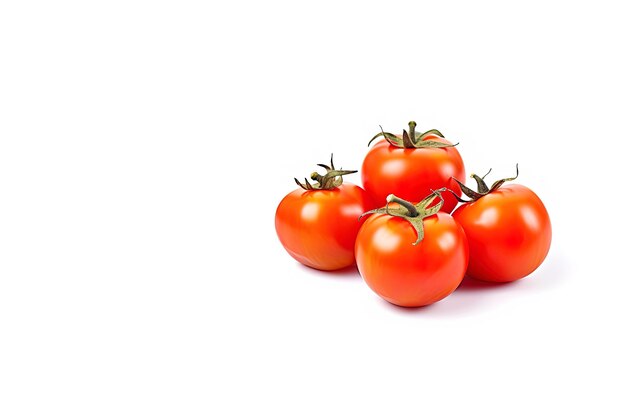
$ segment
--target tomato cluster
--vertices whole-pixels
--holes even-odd
[[[315,172],[311,175],[312,182],[295,180],[300,187],[283,198],[276,211],[275,224],[279,239],[289,254],[304,265],[321,270],[336,270],[356,264],[361,275],[370,288],[388,302],[401,306],[414,307],[428,305],[445,298],[457,288],[465,276],[490,282],[509,282],[528,276],[543,262],[549,250],[552,235],[550,219],[544,204],[532,190],[519,184],[506,184],[517,176],[496,181],[488,188],[483,176],[471,175],[478,187],[474,191],[466,185],[464,163],[456,147],[437,130],[415,132],[415,122],[409,122],[409,130],[397,135],[383,131],[372,138],[370,142],[382,137],[366,154],[361,171],[363,187],[343,182],[343,176],[357,172],[335,169],[332,154],[330,165],[318,164],[326,170],[325,176]]]

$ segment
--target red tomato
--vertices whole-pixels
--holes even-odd
[[[455,147],[431,147],[433,143],[441,143],[451,145],[449,141],[436,134],[425,134],[415,148],[404,148],[402,142],[398,141],[393,144],[386,140],[381,140],[374,145],[365,157],[362,167],[362,182],[364,188],[372,198],[375,205],[380,206],[384,205],[386,197],[391,193],[396,194],[410,201],[415,202],[419,201],[431,193],[431,190],[446,187],[460,194],[459,185],[450,178],[455,177],[463,182],[465,177],[465,170],[463,160]],[[445,195],[442,211],[449,213],[456,207],[457,202],[452,195]],[[420,147],[420,143],[427,143],[431,146]]]
[[[413,244],[418,236],[416,229],[406,219],[385,214],[375,214],[368,218],[361,227],[356,241],[355,252],[358,269],[368,286],[381,297],[392,304],[407,307],[425,306],[440,300],[452,293],[460,284],[465,274],[468,262],[468,244],[462,228],[449,214],[440,212],[423,219],[423,238],[419,243]]]
[[[355,264],[354,243],[360,226],[359,219],[361,214],[373,207],[369,198],[363,189],[353,184],[338,181],[329,185],[331,189],[297,189],[285,196],[276,210],[275,225],[279,240],[290,255],[299,262],[310,267],[322,270],[335,270]],[[357,171],[330,171],[349,173]]]
[[[489,192],[476,200],[460,206],[453,214],[454,219],[464,228],[470,248],[470,258],[467,275],[476,279],[494,282],[507,282],[517,280],[530,274],[541,264],[546,257],[550,247],[552,234],[551,223],[547,210],[537,195],[525,186],[516,184],[508,184]]]

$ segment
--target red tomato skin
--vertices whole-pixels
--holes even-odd
[[[414,203],[420,201],[432,192],[431,190],[445,187],[454,191],[460,196],[460,186],[450,177],[454,177],[461,182],[465,182],[465,170],[463,161],[456,147],[406,149],[393,146],[385,140],[380,140],[370,150],[364,160],[362,167],[362,181],[364,188],[372,198],[375,205],[379,207],[386,205],[386,197],[392,193]],[[457,200],[450,194],[446,193],[441,211],[451,213],[457,204]],[[435,135],[429,135],[424,140],[433,140],[450,143],[446,140]]]
[[[277,208],[275,218],[275,228],[281,244],[294,259],[307,266],[321,270],[336,270],[355,264],[354,245],[360,225],[359,216],[373,207],[370,199],[363,189],[356,185],[344,182],[341,186],[331,190],[319,190],[309,191],[297,189],[285,196]]]
[[[517,184],[507,184],[495,191],[473,202],[462,205],[452,215],[465,230],[470,250],[470,260],[467,273],[468,277],[491,282],[509,282],[523,278],[537,269],[547,256],[551,244],[552,230],[549,215],[543,203],[535,193],[525,186]]]
[[[416,307],[428,305],[443,299],[454,291],[460,284],[465,274],[468,263],[469,253],[466,237],[462,229],[449,214],[440,212],[424,220],[424,239],[416,245],[411,244],[416,240],[417,234],[408,221],[399,218],[377,214],[370,216],[362,226],[357,237],[355,252],[358,269],[368,286],[381,297],[392,304],[405,307]]]

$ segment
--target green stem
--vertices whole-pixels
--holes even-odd
[[[413,245],[419,244],[424,238],[424,219],[437,213],[443,205],[443,199],[440,193],[446,189],[442,188],[436,190],[432,190],[432,193],[417,204],[413,204],[408,201],[391,194],[387,198],[387,203],[385,207],[372,210],[362,214],[359,219],[365,215],[376,214],[384,214],[401,218],[409,222],[417,234],[417,238]],[[389,203],[397,203],[401,207],[389,207]],[[438,197],[440,201],[432,207],[431,205]]]
[[[387,198],[387,209],[390,202],[391,203],[397,203],[399,204],[407,210],[407,215],[410,217],[416,217],[420,214],[416,208],[413,204],[408,201],[398,197],[393,194],[389,194]]]
[[[330,190],[339,187],[343,182],[342,176],[345,175],[356,173],[356,170],[341,170],[343,169],[335,170],[333,159],[333,154],[331,154],[330,166],[323,164],[318,164],[318,166],[323,167],[328,172],[324,175],[322,175],[317,172],[313,172],[310,178],[318,184],[311,184],[305,177],[305,183],[303,184],[296,178],[294,178],[296,184],[305,190],[309,191],[318,190]]]
[[[477,183],[477,190],[475,191],[471,189],[457,179],[453,177],[452,178],[460,187],[463,194],[470,198],[470,201],[475,201],[497,190],[506,182],[516,180],[519,174],[518,164],[516,164],[516,173],[515,177],[505,178],[497,181],[489,188],[483,179],[491,172],[491,168],[486,174],[481,177],[475,174],[471,174],[470,177],[474,179]],[[464,200],[452,190],[447,190],[452,193],[459,202],[467,203],[468,201]]]
[[[473,173],[469,176],[472,178],[476,181],[477,185],[477,189],[478,193],[483,194],[487,193],[489,190],[489,188],[485,182],[484,179],[485,176],[481,177]]]
[[[416,122],[414,121],[410,121],[409,124],[409,137],[412,143],[415,144],[416,142],[416,131],[415,133],[416,126]]]
[[[425,140],[426,137],[430,135],[435,135],[444,138],[444,136],[438,129],[432,129],[422,133],[416,131],[416,122],[410,120],[409,125],[409,131],[403,130],[403,134],[401,137],[392,133],[386,132],[381,128],[381,132],[377,134],[368,142],[368,147],[376,139],[382,136],[389,144],[395,147],[407,149],[422,148],[442,148],[453,147],[459,144],[452,144],[445,142],[434,140]]]

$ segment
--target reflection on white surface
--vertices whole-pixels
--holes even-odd
[[[498,209],[493,207],[485,209],[475,223],[482,226],[490,226],[497,222],[498,218]]]
[[[312,221],[316,219],[318,215],[319,209],[319,208],[318,204],[314,203],[306,203],[302,208],[301,212],[301,216],[304,220],[308,221]]]
[[[531,207],[527,206],[520,207],[520,211],[524,220],[529,227],[537,232],[540,228],[540,222],[535,212]]]
[[[374,233],[373,237],[374,245],[382,252],[390,252],[394,251],[397,246],[401,243],[401,239],[399,235],[391,233],[385,228],[380,228]]]

